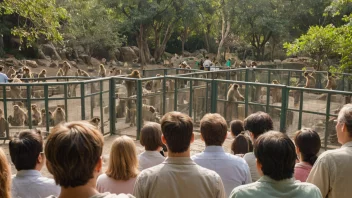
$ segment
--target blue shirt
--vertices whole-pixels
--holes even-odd
[[[1,72],[0,73],[0,83],[7,83],[8,82],[8,78],[7,75]]]

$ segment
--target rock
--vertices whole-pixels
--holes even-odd
[[[116,57],[117,62],[119,59],[120,61],[120,56],[121,54],[119,49],[116,49],[114,52],[114,53]]]
[[[135,53],[133,49],[130,47],[124,47],[120,48],[120,54],[121,52],[120,56],[121,60],[125,62],[131,62],[136,59],[138,59],[138,57]]]
[[[205,59],[205,57],[201,54],[199,54],[195,57],[198,59]]]
[[[151,58],[149,62],[151,64],[156,64],[155,58]]]
[[[49,67],[53,68],[57,68],[58,66],[59,65],[55,62],[51,62]]]
[[[13,57],[9,58],[5,59],[4,65],[5,64],[7,66],[12,66],[17,67],[19,64],[18,60]]]
[[[72,66],[76,68],[78,68],[77,63],[74,61],[68,61],[71,65]]]
[[[91,64],[94,66],[99,66],[101,63],[99,60],[93,57],[91,57]]]
[[[183,56],[186,57],[190,57],[191,55],[191,53],[187,51],[184,51]]]
[[[140,51],[138,47],[134,46],[131,47],[132,49],[139,58]]]
[[[54,60],[61,60],[61,58],[53,44],[43,44],[41,47],[41,49],[45,56],[51,57]]]
[[[141,67],[141,64],[137,63],[132,63],[132,67]]]
[[[111,68],[112,67],[118,66],[116,61],[114,60],[110,60],[112,61],[108,62],[108,64]]]
[[[36,61],[39,66],[47,67],[50,66],[50,60],[44,59],[37,59]]]
[[[117,66],[123,66],[125,64],[123,62],[119,61],[117,62]]]
[[[30,60],[26,60],[26,65],[32,68],[37,68],[38,66],[39,65],[35,62],[37,61]]]
[[[208,53],[206,49],[200,49],[199,51],[201,52],[199,53],[206,54]]]
[[[91,62],[91,57],[85,54],[83,54],[79,55],[79,58],[82,59],[85,64],[89,65],[93,64]]]

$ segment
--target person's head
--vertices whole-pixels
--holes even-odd
[[[45,153],[47,160],[47,167],[49,171],[54,177],[57,184],[65,188],[83,186],[92,180],[97,178],[102,168],[102,161],[101,157],[103,148],[103,137],[96,127],[86,122],[69,122],[55,126],[48,137],[45,147]]]
[[[40,131],[25,131],[21,132],[17,135],[12,138],[9,144],[9,150],[11,159],[17,170],[17,171],[26,170],[36,169],[36,170],[40,171],[44,164],[45,158],[43,152],[43,140]]]
[[[241,132],[245,131],[243,122],[240,120],[233,120],[232,122],[231,120],[230,126],[232,135],[235,137],[241,133]]]
[[[3,66],[0,66],[0,72],[4,71],[3,70]]]
[[[337,134],[338,140],[340,144],[344,144],[347,142],[352,141],[352,104],[347,104],[343,106],[338,115],[336,127]]]
[[[11,186],[11,169],[7,160],[7,158],[2,148],[0,148],[0,197],[5,198],[10,198]]]
[[[243,133],[242,133],[238,135],[237,135],[233,142],[231,146],[231,151],[232,149],[233,154],[245,154],[253,151],[253,145],[251,140],[249,136]]]
[[[204,57],[207,59],[209,59],[209,56]]]
[[[147,124],[143,126],[143,127],[141,130],[140,137],[140,141],[141,145],[145,147],[145,150],[150,151],[156,151],[160,149],[163,145],[163,144],[161,140],[161,125],[157,123],[153,122],[151,122]]]
[[[258,137],[254,144],[254,153],[257,160],[257,168],[260,175],[268,176],[273,179],[278,181],[280,180],[292,178],[294,172],[294,168],[297,157],[295,150],[295,146],[289,137],[285,134],[280,132],[270,131]]]
[[[202,138],[207,146],[221,146],[225,140],[227,135],[227,125],[226,121],[221,115],[216,113],[217,114],[207,114],[201,119],[200,124],[200,130]]]
[[[264,133],[268,131],[273,130],[273,122],[269,114],[262,112],[257,112],[248,116],[244,121],[244,128],[250,132],[253,139],[254,140]]]
[[[193,122],[191,118],[187,115],[179,112],[169,112],[164,115],[161,120],[162,138],[163,143],[167,146],[169,152],[172,153],[183,153],[187,151],[189,151],[190,145],[194,140],[193,127]]]
[[[110,155],[109,164],[106,172],[107,176],[108,176],[116,180],[122,180],[126,181],[130,179],[131,178],[135,178],[138,174],[138,163],[136,147],[132,139],[127,136],[123,136],[116,138],[113,143],[111,148]]]
[[[317,158],[317,155],[320,150],[321,145],[321,141],[319,136],[317,132],[309,128],[304,128],[298,131],[297,131],[294,138],[294,142],[296,146],[296,152],[298,156],[299,156],[301,161],[307,162],[313,166]]]

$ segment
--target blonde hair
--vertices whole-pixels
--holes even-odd
[[[139,172],[138,167],[138,163],[137,156],[136,147],[132,139],[126,136],[123,136],[116,138],[113,143],[111,149],[109,162],[108,167],[106,172],[107,176],[108,176],[116,180],[122,180],[126,181],[137,176]]]
[[[0,149],[0,197],[5,198],[10,198],[11,184],[11,170],[6,156],[1,147]]]

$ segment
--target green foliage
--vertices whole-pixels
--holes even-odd
[[[21,42],[23,42],[25,38],[27,46],[31,46],[33,44],[39,39],[43,37],[48,40],[55,41],[62,41],[62,35],[59,31],[60,25],[60,20],[65,19],[67,13],[65,9],[56,6],[55,0],[4,0],[0,5],[2,11],[1,15],[13,15],[17,16],[17,20],[18,24],[11,29],[11,33],[15,36],[19,37]]]

